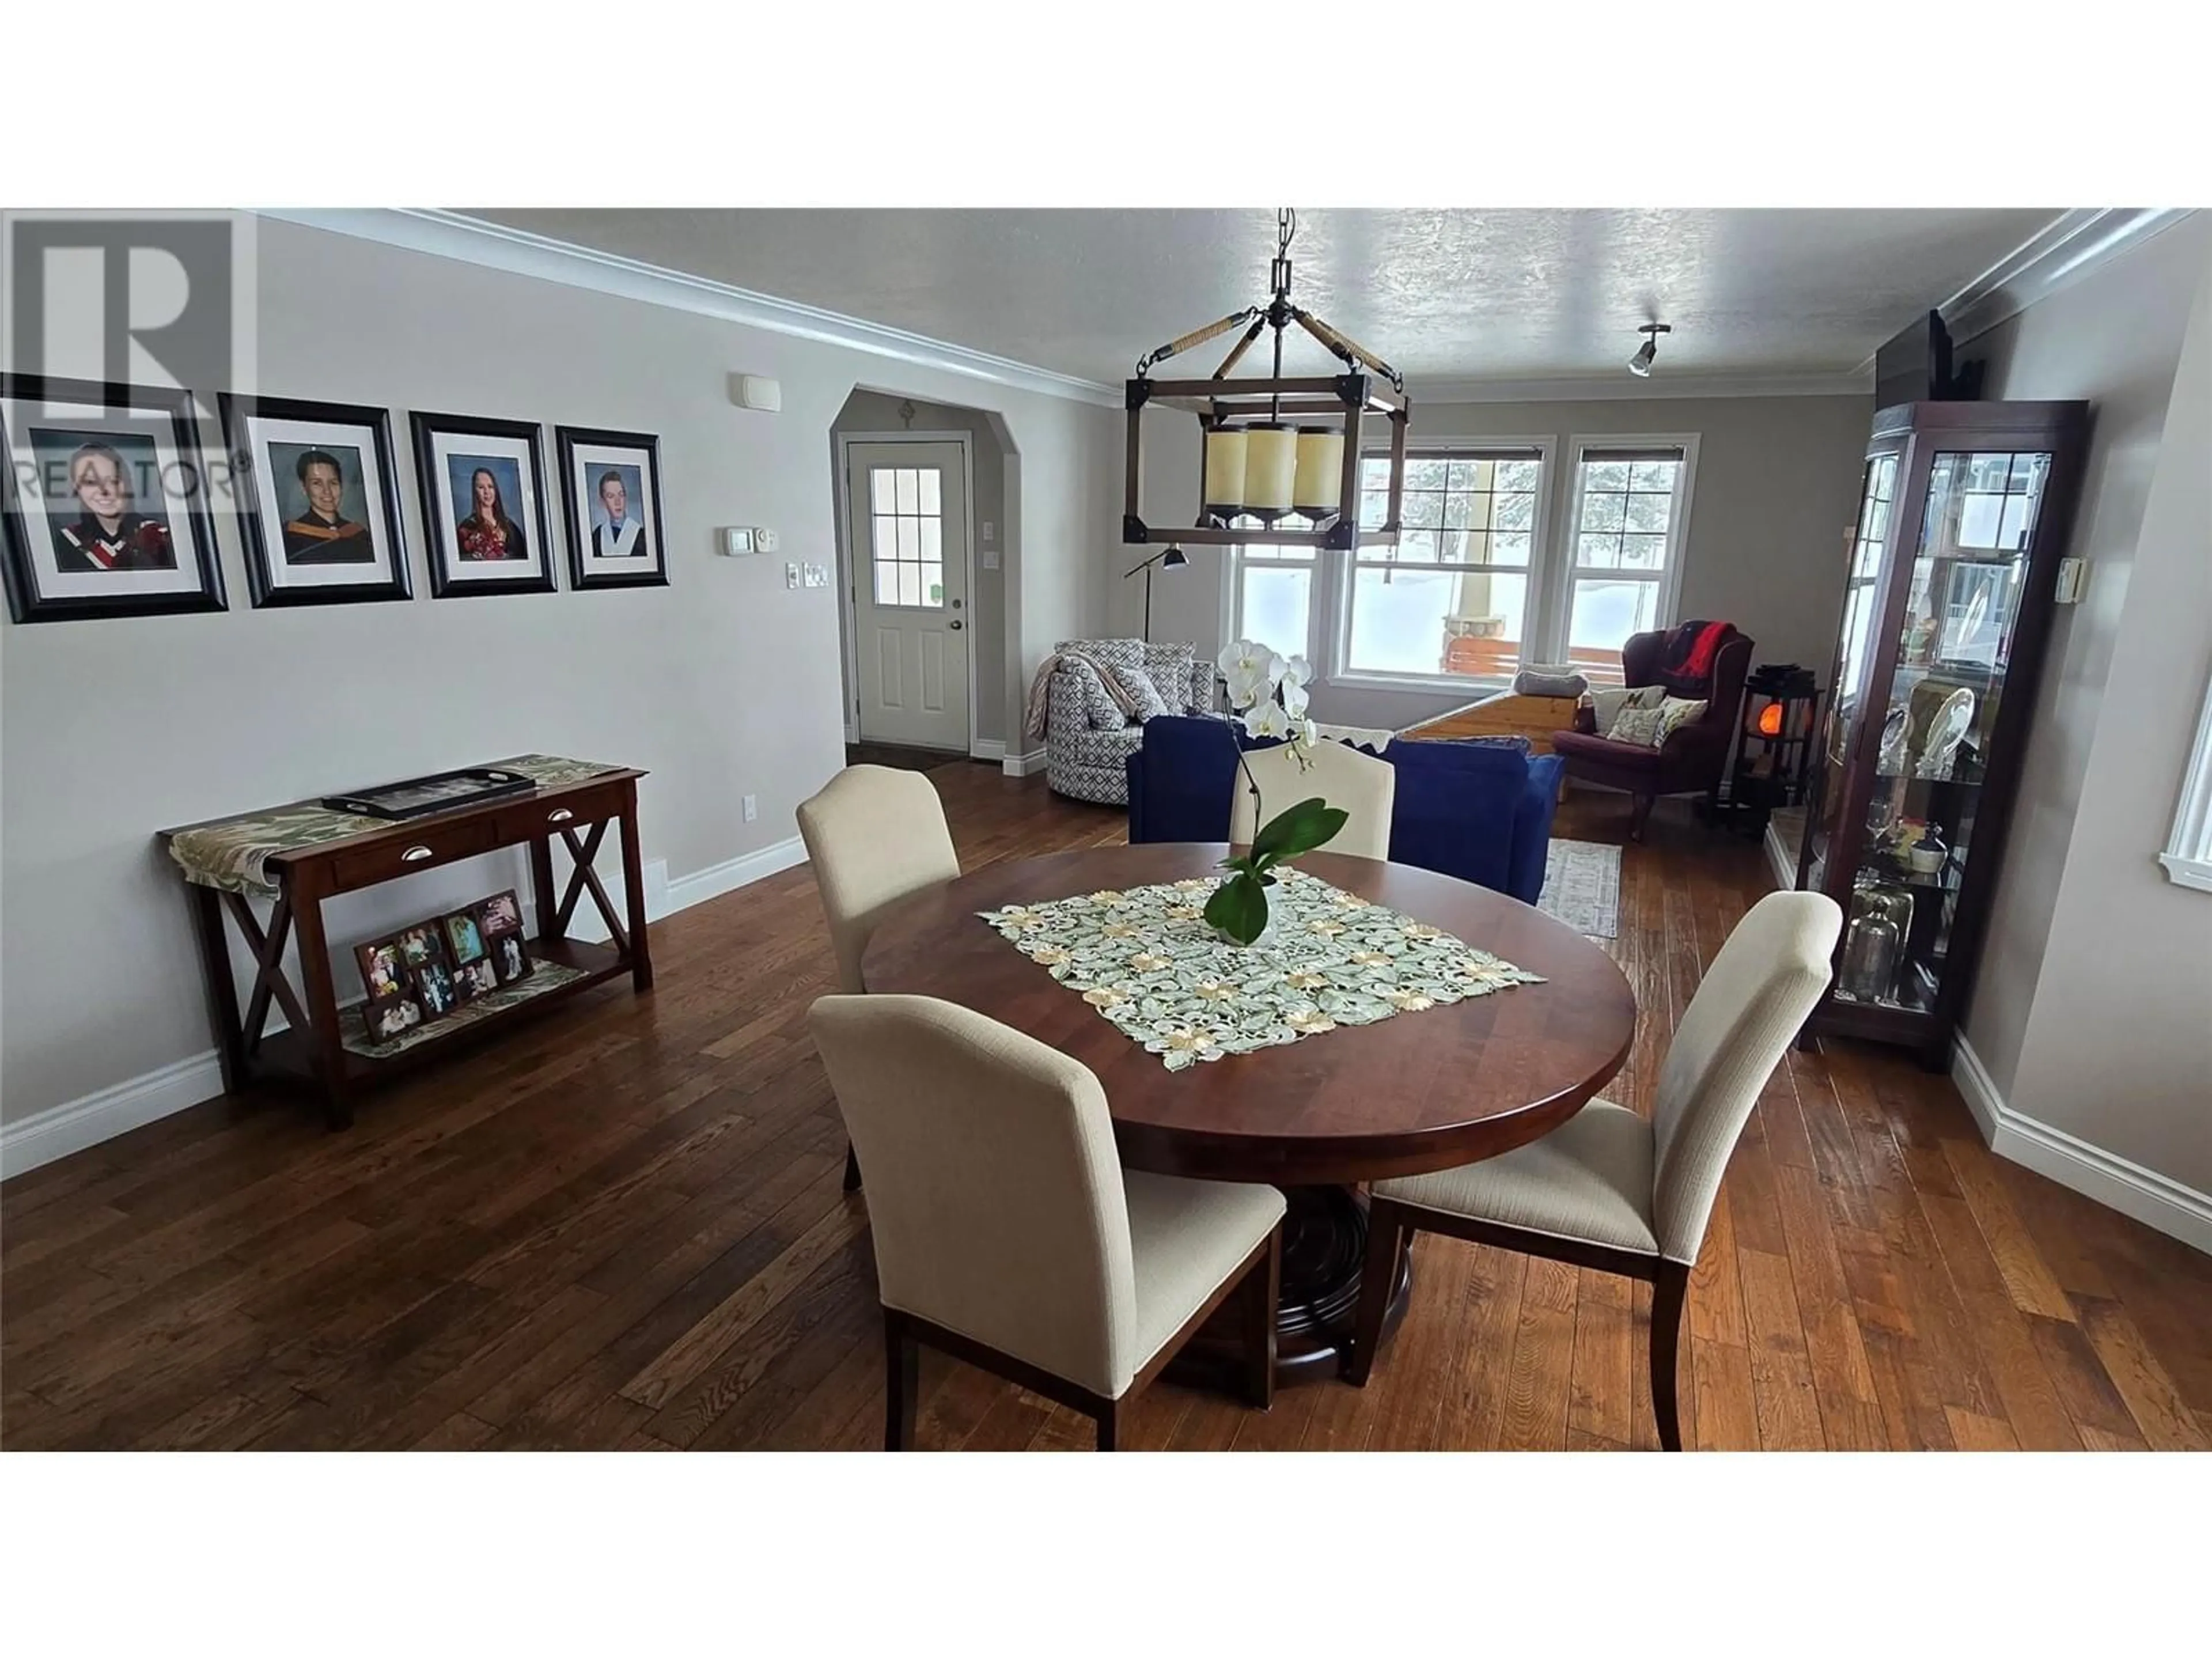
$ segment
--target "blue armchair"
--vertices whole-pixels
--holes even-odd
[[[1525,739],[1394,740],[1382,757],[1398,768],[1390,851],[1392,860],[1477,883],[1533,905],[1541,893],[1562,764],[1558,756],[1529,756]],[[1127,759],[1131,842],[1227,840],[1239,732],[1219,720],[1156,717],[1144,726],[1143,746]]]

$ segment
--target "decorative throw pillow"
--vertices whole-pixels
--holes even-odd
[[[1169,702],[1151,674],[1142,668],[1123,668],[1117,671],[1119,678],[1137,704],[1134,718],[1139,723],[1158,716],[1183,713],[1182,708]]]
[[[1143,668],[1173,714],[1190,713],[1194,649],[1188,642],[1146,642],[1143,647]]]
[[[1615,729],[1623,714],[1642,710],[1656,710],[1665,696],[1663,687],[1650,686],[1638,688],[1613,687],[1599,688],[1586,694],[1594,713],[1595,729],[1601,736],[1625,741],[1640,741],[1644,739],[1622,737]]]
[[[1072,675],[1080,690],[1085,716],[1091,730],[1118,731],[1128,725],[1128,720],[1090,662],[1064,658],[1057,672]]]
[[[1658,749],[1674,731],[1703,715],[1707,702],[1664,696],[1656,707],[1639,707],[1624,709],[1607,734],[1612,740]]]

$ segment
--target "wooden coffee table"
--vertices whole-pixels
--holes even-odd
[[[1291,1201],[1285,1230],[1279,1346],[1285,1377],[1331,1369],[1352,1330],[1367,1224],[1358,1182],[1440,1170],[1498,1155],[1540,1137],[1571,1116],[1621,1068],[1635,1036],[1635,1000],[1620,967],[1599,947],[1528,904],[1433,872],[1322,852],[1299,859],[1298,867],[1340,888],[1437,926],[1546,980],[1173,1073],[975,915],[981,910],[1214,873],[1227,848],[1217,844],[1171,843],[1101,848],[996,864],[903,901],[879,922],[863,959],[863,979],[870,992],[923,994],[960,1004],[1031,1035],[1083,1062],[1102,1080],[1126,1165],[1159,1174],[1276,1184]],[[1393,1307],[1401,1310],[1410,1278],[1401,1278]]]

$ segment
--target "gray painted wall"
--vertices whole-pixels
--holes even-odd
[[[793,809],[842,764],[840,652],[834,589],[786,590],[786,561],[835,562],[828,434],[855,385],[989,409],[1029,487],[1027,556],[1046,568],[1021,586],[1019,661],[1032,667],[1054,639],[1095,624],[1093,568],[1107,556],[1117,524],[1097,513],[1101,477],[1119,465],[1117,411],[331,233],[266,220],[259,225],[260,377],[267,392],[392,408],[417,597],[412,603],[268,611],[250,608],[235,524],[216,526],[233,607],[226,613],[0,628],[0,787],[7,808],[0,863],[0,1116],[10,1122],[208,1051],[211,1041],[180,888],[151,839],[156,828],[523,750],[541,750],[642,765],[643,852],[678,879],[793,836]],[[669,588],[440,601],[429,598],[405,419],[410,408],[540,420],[550,466],[553,425],[563,422],[659,433],[672,579]],[[506,862],[419,878],[398,895],[332,907],[331,936],[343,944],[514,879]],[[711,550],[717,526],[771,525],[784,538],[779,556],[728,560]],[[738,370],[781,380],[781,415],[733,408],[726,378]],[[758,795],[758,820],[742,822],[740,796]]]
[[[1968,354],[1989,359],[1988,395],[2009,398],[2092,398],[2094,429],[2070,550],[2094,561],[2085,602],[2062,611],[2038,702],[2017,811],[1966,1036],[2011,1109],[2206,1193],[2212,1184],[2212,896],[2172,884],[2155,861],[2170,829],[2212,658],[2212,215],[2198,215],[1969,344]]]
[[[1705,399],[1654,398],[1523,404],[1415,404],[1412,431],[1415,441],[1483,437],[1551,438],[1554,442],[1549,525],[1564,525],[1571,487],[1572,439],[1620,434],[1698,434],[1700,444],[1676,614],[1734,621],[1756,641],[1759,661],[1799,661],[1827,676],[1842,590],[1844,534],[1856,511],[1860,465],[1872,410],[1871,396]],[[1226,641],[1230,619],[1220,550],[1192,549],[1190,569],[1156,578],[1153,605],[1155,637],[1191,641],[1209,654]],[[1141,500],[1150,524],[1188,523],[1198,493],[1199,443],[1191,417],[1165,411],[1148,415]],[[1313,690],[1313,708],[1320,719],[1401,728],[1473,700],[1474,696],[1322,684]],[[1139,632],[1142,579],[1109,584],[1108,612],[1116,633]],[[1133,567],[1140,550],[1121,547],[1118,570]]]
[[[975,544],[969,633],[975,669],[975,698],[972,729],[975,738],[1003,740],[1007,728],[1006,664],[1010,635],[1006,603],[1006,527],[1008,520],[1004,454],[992,418],[986,411],[861,390],[849,398],[833,429],[836,434],[960,431],[969,435],[972,493],[970,516]],[[909,428],[898,412],[903,402],[915,410]],[[986,553],[997,553],[996,568],[986,564]],[[982,537],[988,523],[993,539],[987,544]]]

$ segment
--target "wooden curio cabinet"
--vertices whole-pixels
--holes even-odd
[[[1845,912],[1833,982],[1807,1027],[1809,1034],[1830,1032],[1912,1046],[1931,1066],[1945,1066],[1984,934],[2049,635],[2087,427],[2087,404],[2069,403],[1911,403],[1880,411],[1868,447],[1858,518],[1852,532],[1827,718],[1815,757],[1796,885],[1829,893]]]

